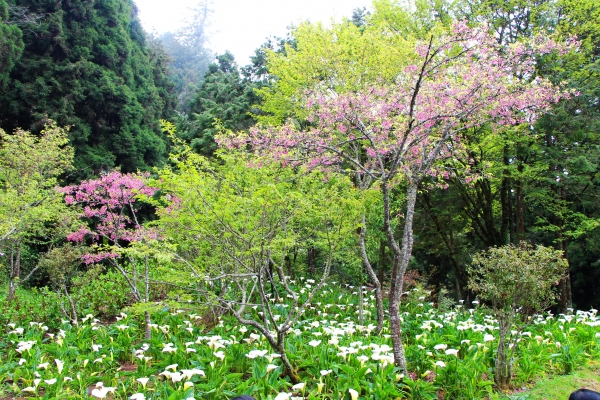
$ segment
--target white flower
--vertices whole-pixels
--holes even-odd
[[[178,382],[182,380],[183,379],[183,375],[179,372],[174,372],[170,374],[170,377],[173,383]]]
[[[264,357],[269,352],[266,350],[252,350],[245,356],[251,359],[253,359],[259,357]]]
[[[305,383],[303,382],[296,384],[292,386],[292,390],[303,390],[305,386]]]
[[[369,357],[365,355],[362,355],[357,357],[357,360],[360,361],[361,365],[364,365],[365,362],[369,360]]]
[[[225,357],[225,355],[223,351],[219,351],[214,353],[213,353],[215,357],[216,357],[222,360],[223,361]],[[250,357],[253,358],[255,357]]]
[[[136,393],[129,397],[130,400],[145,400],[145,398],[144,394],[140,393]]]
[[[317,347],[321,342],[321,340],[313,340],[308,343],[308,344],[313,347]]]
[[[268,373],[278,368],[276,365],[272,364],[268,364],[266,368],[266,372]]]
[[[163,352],[167,352],[171,353],[172,352],[176,352],[178,348],[174,347],[173,343],[167,343],[164,347],[162,351]]]
[[[358,392],[356,390],[349,388],[351,389],[348,389],[349,392],[352,400],[357,400],[358,398]]]
[[[459,351],[460,350],[454,349],[447,349],[445,352],[446,355],[452,355],[457,356]]]
[[[143,388],[145,388],[147,383],[149,380],[149,378],[145,377],[141,378],[139,378],[135,380],[142,384]]]
[[[181,372],[183,377],[187,379],[191,379],[194,375],[206,376],[203,370],[197,369],[198,368],[194,368],[192,369],[182,369]]]
[[[96,345],[92,344],[92,348],[94,352],[98,352],[102,347],[102,345],[98,345],[100,344]]]
[[[274,400],[289,400],[292,395],[289,393],[279,393],[275,398]]]
[[[92,396],[102,399],[106,397],[106,396],[109,392],[114,393],[115,389],[114,387],[106,387],[100,386],[100,388],[93,389],[91,393]]]
[[[433,347],[435,348],[433,349],[438,350],[446,350],[448,346],[446,345],[448,344],[439,344]]]
[[[320,373],[323,376],[325,376],[333,372],[332,370],[321,370]]]
[[[19,342],[17,345],[16,351],[20,353],[24,353],[23,352],[31,349],[33,345],[34,345],[38,342],[34,341],[27,341],[23,342]]]
[[[483,342],[493,341],[495,339],[493,335],[487,334],[485,334],[483,340]]]
[[[185,382],[183,387],[184,391],[194,386],[193,382],[189,381],[187,381]]]
[[[45,380],[44,381],[45,383],[49,385],[52,385],[57,382],[57,379],[55,378],[51,378],[53,379]]]
[[[176,371],[178,364],[174,364],[170,365],[169,364],[166,368],[165,366],[165,370],[169,370]]]
[[[446,366],[446,364],[442,361],[438,361],[433,364],[441,368],[447,367]]]
[[[55,359],[55,362],[57,366],[58,373],[60,374],[62,371],[65,363],[58,359]]]

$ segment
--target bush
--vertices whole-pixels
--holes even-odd
[[[29,322],[40,322],[47,326],[53,330],[58,329],[64,317],[59,306],[60,300],[58,294],[44,287],[39,289],[35,288],[29,290],[21,289],[16,292],[12,300],[8,301],[3,298],[0,302],[0,326],[5,326],[9,323],[14,323],[18,326],[28,326]]]
[[[78,316],[83,316],[90,314],[102,319],[111,319],[118,315],[131,301],[131,291],[122,275],[115,271],[110,271],[103,273],[96,267],[87,271],[84,275],[77,277],[72,280],[71,294]]]
[[[552,305],[556,297],[554,287],[565,275],[568,265],[561,251],[542,246],[534,247],[522,241],[518,246],[512,245],[491,248],[473,256],[473,265],[467,270],[470,276],[469,287],[477,294],[480,299],[490,304],[499,324],[499,340],[495,363],[495,381],[499,390],[508,390],[512,373],[513,357],[519,334],[511,334],[510,343],[506,343],[516,318],[520,317],[524,323],[529,322],[531,316],[543,311]]]

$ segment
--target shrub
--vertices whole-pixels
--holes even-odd
[[[72,282],[71,295],[74,301],[78,316],[83,316],[90,314],[103,319],[111,319],[118,315],[121,310],[131,302],[131,292],[125,280],[121,274],[115,271],[110,271],[103,273],[97,268],[91,268],[84,275],[74,278]]]
[[[0,326],[5,326],[10,323],[14,323],[18,326],[28,326],[29,322],[40,322],[54,330],[58,328],[63,318],[59,304],[59,296],[45,287],[39,289],[35,288],[28,290],[23,289],[16,291],[12,300],[7,300],[3,298],[0,302]]]
[[[470,276],[469,286],[481,300],[489,303],[499,322],[499,340],[495,363],[495,381],[499,390],[507,390],[510,383],[514,353],[520,332],[511,330],[517,316],[527,323],[532,315],[542,312],[553,304],[556,296],[554,287],[565,274],[568,265],[561,251],[542,246],[534,247],[522,241],[519,245],[510,245],[491,248],[473,256],[473,265],[467,270]]]

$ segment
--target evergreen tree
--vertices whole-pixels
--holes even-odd
[[[211,64],[198,91],[194,100],[190,106],[190,115],[180,127],[180,136],[191,143],[192,148],[200,154],[211,155],[217,148],[214,137],[220,127],[229,130],[235,131],[246,130],[255,123],[251,115],[253,105],[259,100],[253,89],[261,83],[252,82],[249,78],[242,78],[237,65],[232,54],[228,52],[217,57],[216,63]]]
[[[10,23],[9,16],[8,5],[5,0],[0,0],[0,90],[4,90],[4,87],[8,79],[8,75],[14,66],[15,62],[20,56],[23,50],[22,33],[18,26]]]
[[[48,117],[62,126],[71,125],[70,138],[76,152],[75,165],[81,177],[119,166],[126,172],[150,167],[163,161],[166,153],[166,143],[158,125],[159,119],[167,117],[174,104],[169,81],[165,79],[166,60],[155,47],[150,45],[136,16],[137,10],[132,0],[75,0],[67,2],[55,2],[47,0],[17,0],[15,7],[45,16],[38,24],[30,24],[23,31],[24,51],[11,71],[4,88],[0,93],[0,127],[8,131],[18,127],[30,128],[34,132],[39,131]]]

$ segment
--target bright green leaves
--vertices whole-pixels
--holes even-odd
[[[306,112],[303,107],[297,107],[305,91],[318,87],[323,90],[331,89],[339,93],[352,92],[378,82],[392,82],[409,60],[412,47],[405,38],[399,35],[387,34],[384,27],[375,26],[359,27],[350,22],[343,22],[327,28],[320,24],[303,23],[293,31],[296,48],[286,44],[284,53],[268,52],[268,65],[269,73],[277,78],[272,86],[257,90],[263,98],[262,111],[269,115],[258,117],[259,121],[270,124],[279,124],[289,116],[304,118]]]
[[[0,149],[0,178],[2,185],[0,192],[0,240],[38,233],[40,229],[44,229],[44,223],[65,214],[61,195],[55,189],[58,177],[71,168],[73,157],[73,148],[66,146],[68,139],[66,130],[58,127],[52,121],[42,132],[40,138],[20,129],[11,135],[0,130],[0,135],[2,142]]]
[[[280,263],[292,248],[305,246],[308,239],[314,247],[335,249],[356,230],[361,204],[359,195],[346,178],[334,175],[326,176],[321,173],[297,170],[246,158],[240,154],[220,154],[220,164],[212,163],[185,148],[174,157],[178,162],[176,171],[167,169],[160,171],[158,183],[172,200],[173,204],[159,210],[160,219],[157,223],[178,246],[178,253],[210,275],[218,271],[253,271],[259,267],[253,263],[265,263],[267,254]],[[254,168],[248,168],[254,162]]]

